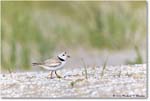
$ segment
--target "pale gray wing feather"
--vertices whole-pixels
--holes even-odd
[[[48,59],[44,61],[44,65],[51,67],[56,67],[60,65],[61,65],[61,64],[60,60],[56,58],[51,58],[53,59]]]

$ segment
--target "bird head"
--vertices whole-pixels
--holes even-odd
[[[62,52],[62,53],[58,55],[58,58],[64,61],[68,58],[70,58],[70,56],[66,53],[68,52]]]

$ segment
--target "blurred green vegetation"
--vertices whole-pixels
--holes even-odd
[[[135,45],[134,49],[135,47],[134,51],[135,50],[137,56],[135,60],[133,61],[131,61],[127,60],[126,63],[129,64],[138,64],[136,63],[141,64],[143,63],[143,61],[142,57],[139,47]]]
[[[45,2],[36,2],[32,1],[28,2],[15,2],[1,1],[1,18],[2,50],[2,69],[10,69],[12,70],[17,68],[28,69],[30,68],[31,60],[33,56],[40,56],[39,60],[49,57],[54,50],[61,45],[77,47],[81,45],[83,47],[89,46],[90,48],[103,49],[105,48],[115,50],[122,49],[130,47],[134,47],[133,44],[141,44],[141,40],[146,37],[146,2],[85,2],[73,2],[69,1],[65,2]]]

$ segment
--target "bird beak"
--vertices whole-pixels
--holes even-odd
[[[69,54],[67,57],[70,58]]]

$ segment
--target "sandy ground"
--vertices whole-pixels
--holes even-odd
[[[25,72],[6,74],[2,74],[1,72],[0,76],[1,80],[0,85],[1,94],[2,98],[146,98],[147,96],[146,89],[147,91],[146,84],[146,65],[144,64],[140,64],[138,65],[128,65],[110,66],[106,66],[106,67],[103,72],[103,67],[95,66],[91,67],[87,67],[87,76],[86,73],[85,68],[62,69],[57,73],[61,74],[62,78],[56,78],[55,74],[53,79],[48,78],[47,76],[49,72],[45,71],[33,72]]]

